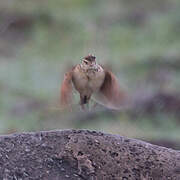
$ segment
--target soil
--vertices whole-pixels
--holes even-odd
[[[47,132],[25,133],[1,136],[0,137],[0,179],[5,180],[64,180],[68,179],[75,180],[121,180],[119,179],[128,180],[141,180],[151,179],[155,180],[164,179],[169,179],[176,180],[180,179],[180,151],[178,151],[154,145],[138,140],[125,138],[118,135],[112,135],[99,132],[84,130],[67,130],[63,131],[51,131]]]

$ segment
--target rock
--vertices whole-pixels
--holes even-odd
[[[4,136],[0,136],[0,179],[4,179],[13,180],[17,179],[28,180],[37,180],[41,179],[46,180],[64,180],[68,179],[75,180],[117,180],[124,179],[133,180],[140,179],[144,180],[153,179],[153,180],[166,179],[176,180],[180,179],[180,151],[178,151],[154,145],[138,140],[125,138],[118,135],[112,135],[94,131],[82,130],[67,130],[63,131],[55,131],[31,133],[23,133]]]

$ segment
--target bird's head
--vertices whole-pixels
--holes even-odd
[[[96,57],[94,55],[90,54],[89,55],[83,58],[81,63],[81,67],[86,70],[96,70],[98,67],[98,65],[96,61]]]

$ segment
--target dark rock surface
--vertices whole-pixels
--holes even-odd
[[[16,134],[5,136],[0,136],[0,180],[64,180],[68,179],[75,180],[149,180],[180,180],[180,151],[177,151],[154,145],[141,141],[133,139],[130,139],[116,135],[104,134],[99,132],[84,130],[67,130],[63,131],[55,131],[31,133]]]

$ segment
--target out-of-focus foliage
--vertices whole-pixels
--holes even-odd
[[[58,108],[59,90],[65,69],[71,64],[79,63],[82,57],[90,53],[94,53],[100,63],[104,63],[110,65],[117,76],[121,85],[128,93],[137,98],[148,98],[159,93],[165,94],[175,99],[180,93],[180,54],[179,50],[180,46],[180,2],[177,0],[159,0],[155,1],[121,0],[101,0],[97,1],[93,0],[30,0],[26,1],[12,0],[4,0],[0,2],[0,120],[0,132],[5,133],[17,131],[44,130],[57,128],[61,129],[68,128],[86,128],[104,131],[111,133],[117,133],[131,137],[135,137],[147,139],[179,139],[180,135],[179,129],[180,125],[178,109],[177,110],[179,100],[175,103],[172,99],[163,99],[162,97],[156,102],[150,104],[154,107],[140,108],[131,114],[123,112],[115,116],[108,116],[101,114],[97,115],[96,120],[91,119],[78,121],[79,116],[72,114],[68,116],[59,112]],[[168,104],[169,100],[173,102]]]

